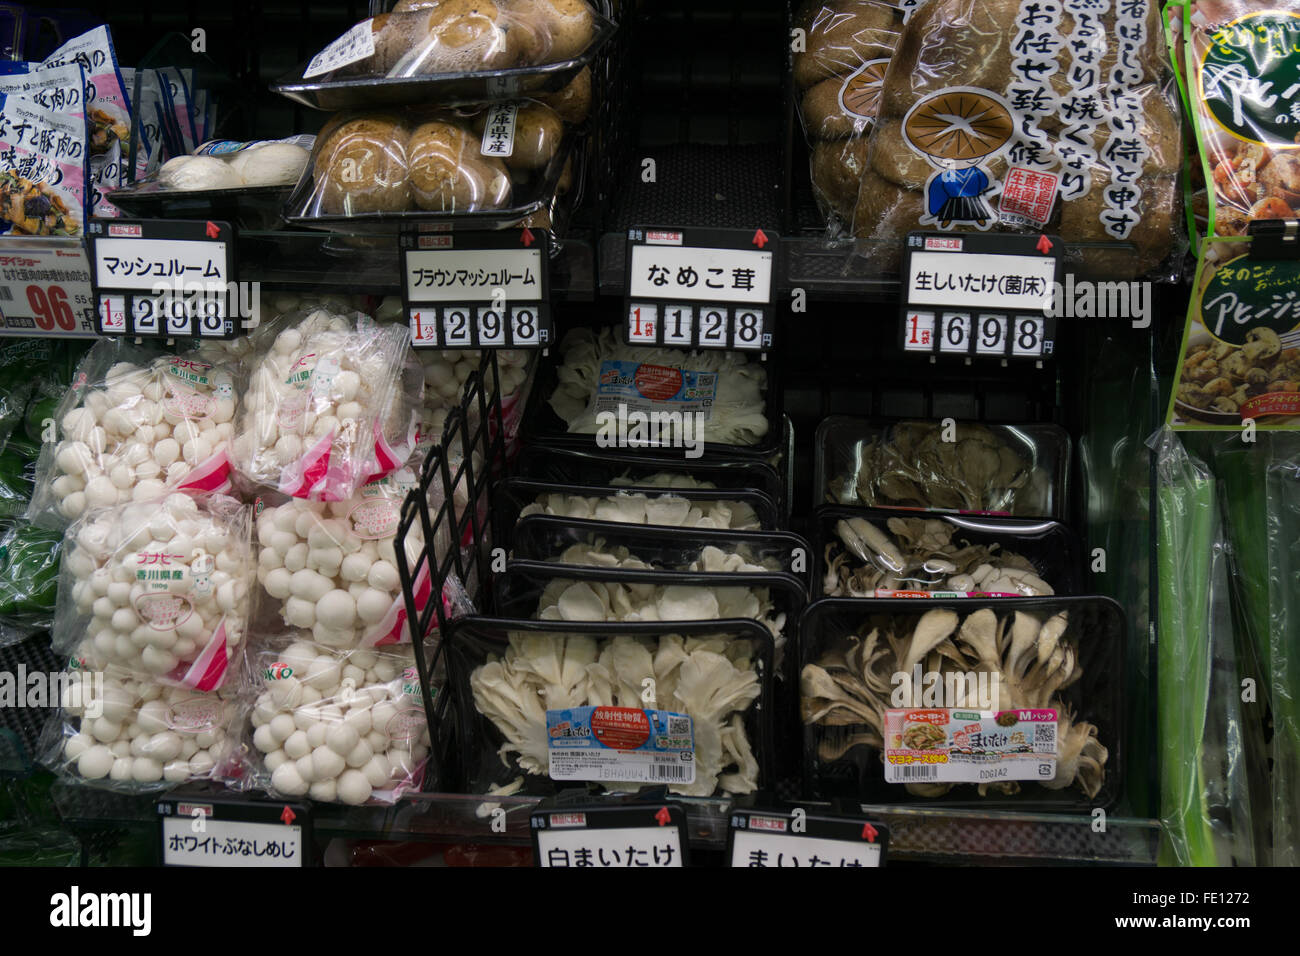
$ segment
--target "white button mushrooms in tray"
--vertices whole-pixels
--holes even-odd
[[[540,622],[469,617],[452,624],[446,645],[449,675],[456,689],[466,789],[470,792],[551,792],[558,786],[548,781],[546,710],[585,706],[648,707],[688,714],[694,721],[696,778],[693,785],[669,787],[672,792],[690,796],[752,792],[769,781],[771,636],[751,621],[614,624],[566,624],[558,627]],[[647,784],[610,782],[606,789],[636,790]],[[654,704],[647,704],[642,696],[649,685],[654,687]]]

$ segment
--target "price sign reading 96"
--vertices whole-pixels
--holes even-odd
[[[496,348],[544,348],[551,344],[553,336],[548,301],[551,239],[545,230],[512,229],[499,231],[465,230],[433,232],[407,231],[399,236],[403,275],[403,296],[414,348],[463,349]]]
[[[254,293],[235,281],[234,233],[229,224],[209,221],[116,220],[92,223],[88,228],[97,331],[106,335],[163,338],[232,338],[243,329],[243,320],[254,315]]]
[[[8,237],[0,260],[0,335],[39,335],[43,337],[94,337],[93,294],[85,247],[79,240],[69,239]]]
[[[900,345],[905,353],[1008,359],[1050,357],[1054,354],[1056,326],[1051,307],[1060,295],[1062,263],[1060,239],[1046,236],[912,233],[906,239]]]
[[[685,229],[639,227],[629,230],[627,255],[625,338],[629,344],[764,351],[772,348],[773,340],[777,246],[776,233],[763,230]]]

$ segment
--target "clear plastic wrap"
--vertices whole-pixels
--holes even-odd
[[[1020,522],[1003,519],[976,519],[952,516],[911,517],[885,511],[861,511],[823,506],[815,513],[819,533],[820,587],[825,596],[852,597],[935,597],[1041,596],[1078,593],[1080,546],[1066,527],[1055,522]]]
[[[457,215],[536,207],[560,175],[558,160],[565,137],[565,124],[554,110],[536,101],[519,101],[480,108],[442,109],[417,108],[339,113],[328,122],[317,137],[311,160],[288,203],[286,215],[295,222],[415,212]]]
[[[958,423],[952,419],[874,424],[869,420],[833,415],[819,424],[816,441],[815,483],[819,503],[1030,517],[1059,518],[1065,516],[1067,479],[1070,473],[1070,437],[1061,427],[1050,424],[994,425]]]
[[[192,781],[214,779],[227,775],[236,752],[238,713],[237,699],[231,688],[204,694],[189,688],[167,687],[146,678],[136,678],[117,669],[91,670],[78,666],[63,673],[61,709],[46,725],[41,737],[42,762],[66,780],[130,793],[151,792]]]
[[[660,444],[666,446],[692,437],[687,434],[687,415],[702,415],[703,433],[694,435],[694,440],[745,447],[758,445],[773,429],[765,397],[768,385],[766,367],[738,352],[685,350],[621,344],[616,330],[608,327],[596,333],[580,327],[567,334],[561,344],[557,385],[547,402],[571,434],[593,435],[602,430],[598,420],[602,412],[616,412],[620,406],[647,414],[678,415],[672,436],[660,434]],[[622,437],[629,446],[637,442],[632,428]],[[672,420],[665,420],[665,432]]]
[[[743,531],[775,528],[774,506],[768,497],[757,492],[704,490],[666,491],[658,494],[607,487],[567,485],[525,479],[509,478],[497,487],[497,511],[503,531],[514,526],[515,520],[532,515],[549,515],[576,519],[670,527]]]
[[[38,528],[26,522],[18,522],[0,536],[0,647],[19,642],[38,631],[47,629],[52,625],[57,593],[63,535],[59,532]]]
[[[351,499],[325,504],[294,499],[262,510],[255,521],[259,549],[257,578],[287,625],[309,631],[316,642],[332,648],[372,647],[411,642],[395,552],[395,535],[403,501],[416,482],[415,474],[406,468],[365,485]],[[412,526],[405,539],[407,566],[416,568],[425,542],[418,522]],[[468,602],[456,581],[450,579],[444,597],[450,615],[466,614]],[[427,605],[432,587],[427,566],[413,584],[417,614]]]
[[[563,626],[469,617],[453,626],[447,645],[449,676],[456,689],[464,783],[469,793],[552,792],[546,711],[589,706],[663,710],[692,717],[694,783],[673,785],[666,775],[657,779],[672,792],[692,796],[749,793],[769,784],[771,661],[770,636],[747,622]],[[637,790],[653,781],[599,782],[606,790]]]
[[[1271,820],[1272,824],[1272,865],[1293,866],[1300,864],[1300,672],[1300,610],[1296,609],[1300,587],[1300,440],[1293,434],[1273,436],[1276,452],[1267,472],[1267,531],[1269,574],[1269,671],[1273,719]]]
[[[229,497],[214,495],[201,500],[175,492],[168,497],[90,511],[70,527],[65,535],[52,639],[55,650],[82,659],[91,670],[110,666],[162,682],[207,691],[222,686],[230,662],[246,635],[253,560],[250,544],[250,509]]]
[[[1185,247],[1177,177],[1182,163],[1182,126],[1156,0],[1140,0],[1101,8],[1087,0],[1069,0],[1045,7],[1034,0],[929,0],[909,18],[886,72],[866,159],[871,170],[861,179],[853,225],[855,236],[875,241],[868,252],[885,270],[897,269],[905,233],[917,229],[1053,232],[1068,242],[1131,242],[1136,255],[1099,255],[1094,263],[1112,272],[1148,273]]]
[[[346,501],[372,473],[376,456],[376,435],[381,434],[384,417],[391,411],[398,380],[410,347],[410,330],[396,325],[377,326],[365,315],[333,315],[323,309],[305,313],[290,313],[259,329],[253,336],[255,354],[246,361],[250,371],[236,440],[232,444],[232,456],[240,472],[254,482],[294,497],[328,501]]]
[[[218,141],[203,144],[192,153],[171,158],[149,177],[142,177],[115,196],[115,203],[129,203],[132,196],[144,194],[154,195],[206,193],[222,191],[292,186],[298,182],[309,158],[314,137],[306,135],[277,140],[248,142]]]
[[[809,0],[795,16],[794,28],[803,31],[803,49],[793,53],[792,66],[799,99],[798,113],[811,151],[811,175],[816,197],[835,234],[852,222],[860,180],[866,171],[867,133],[877,113],[882,80],[903,24],[901,10],[875,0]]]
[[[116,340],[101,340],[87,353],[77,371],[72,388],[65,394],[53,416],[57,424],[56,442],[45,442],[37,468],[37,482],[26,517],[45,527],[62,528],[88,510],[133,501],[149,501],[177,489],[193,494],[222,493],[230,489],[230,446],[236,410],[237,370],[214,351],[206,349],[184,354],[163,354]]]
[[[417,672],[410,648],[340,650],[312,643],[304,635],[278,641],[250,656],[249,691],[245,702],[247,738],[242,748],[244,768],[240,785],[266,789],[283,798],[309,796],[312,800],[357,805],[369,802],[394,804],[405,791],[419,788],[430,740]]]

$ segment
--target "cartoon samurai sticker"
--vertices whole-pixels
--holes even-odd
[[[1007,147],[1016,132],[1010,106],[1002,98],[983,89],[957,87],[923,98],[910,109],[903,120],[903,134],[909,146],[936,167],[925,186],[926,211],[918,223],[948,230],[956,223],[973,223],[978,229],[987,229],[996,218],[987,205],[996,195],[1001,185],[985,164]]]

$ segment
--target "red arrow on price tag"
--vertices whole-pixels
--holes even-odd
[[[1046,235],[1044,234],[1040,236],[1036,246],[1039,252],[1045,255],[1049,253],[1053,247],[1053,245]]]
[[[764,248],[769,241],[764,232],[760,229],[757,229],[751,242],[760,249]]]
[[[206,234],[211,239],[217,239],[220,234],[220,229],[213,221],[208,221],[206,224]]]
[[[521,234],[521,240],[525,247],[531,247],[534,241],[536,241],[533,234],[529,228],[524,228]]]
[[[878,832],[869,822],[864,824],[861,836],[869,842],[873,843],[877,840]]]
[[[285,825],[290,825],[296,817],[296,815],[290,807],[286,805],[283,808],[280,818]]]
[[[667,807],[662,807],[655,815],[656,820],[660,826],[667,826],[671,821],[671,815]]]

